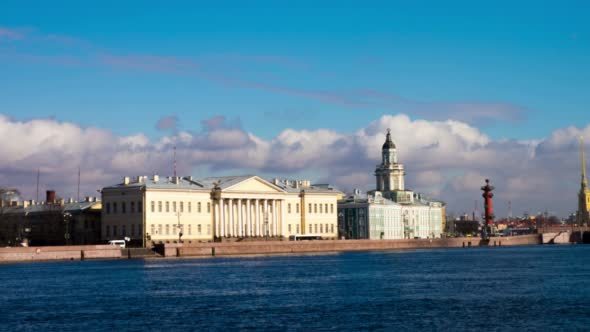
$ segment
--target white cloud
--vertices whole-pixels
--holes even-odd
[[[407,172],[407,186],[447,201],[450,211],[471,212],[474,200],[481,200],[479,188],[487,177],[496,185],[497,214],[502,214],[508,200],[512,200],[514,213],[547,209],[562,214],[576,210],[576,192],[579,180],[579,161],[577,153],[577,136],[590,137],[590,126],[583,129],[573,127],[558,129],[547,138],[528,141],[492,140],[477,128],[459,121],[438,121],[412,120],[405,114],[383,116],[350,134],[324,129],[310,131],[285,129],[273,139],[265,140],[240,128],[239,124],[229,124],[222,116],[203,121],[204,129],[198,132],[182,131],[153,141],[143,134],[118,136],[106,130],[47,119],[19,121],[0,115],[0,184],[20,188],[26,196],[33,196],[36,168],[42,169],[42,188],[56,189],[65,196],[74,194],[78,165],[83,169],[83,190],[91,195],[100,187],[118,182],[122,176],[158,173],[165,175],[172,173],[172,148],[176,145],[179,173],[188,174],[196,169],[225,174],[252,172],[288,177],[293,174],[314,174],[314,180],[328,181],[347,191],[359,187],[366,190],[374,187],[373,171],[378,163],[386,129],[391,128],[394,141],[398,148],[400,162],[405,164]],[[209,174],[192,174],[202,177]]]

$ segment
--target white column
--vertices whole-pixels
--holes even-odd
[[[220,199],[220,209],[221,211],[220,216],[221,230],[220,234],[221,236],[225,236],[226,235],[225,228],[225,201],[224,199]]]
[[[246,201],[246,218],[247,230],[246,235],[248,236],[252,236],[252,232],[251,219],[251,200],[249,199],[247,200]]]
[[[271,234],[272,236],[276,236],[277,234],[277,206],[276,200],[273,199],[271,202],[272,206],[272,219]]]
[[[256,199],[254,205],[254,209],[255,209],[253,217],[254,217],[253,223],[254,231],[254,236],[259,236],[259,229],[258,225],[259,221],[259,203],[258,199]]]
[[[245,210],[244,223],[246,226],[246,230],[244,236],[248,237],[251,235],[250,222],[250,201],[248,198],[245,202],[245,207],[244,205]]]
[[[231,237],[235,236],[234,223],[235,225],[234,218],[234,214],[233,199],[229,199],[228,201],[229,215],[228,226],[229,230],[228,231],[228,235]]]
[[[281,200],[280,203],[280,208],[281,214],[280,212],[279,229],[279,236],[287,235],[286,232],[286,228],[284,224],[285,220],[286,222],[286,216],[285,218],[286,212],[286,204],[287,204],[285,200]],[[295,228],[291,231],[295,232]]]
[[[215,226],[214,233],[215,231],[215,236],[218,237],[221,235],[221,231],[220,226],[221,228],[220,221],[220,207],[219,200],[216,205],[214,200],[214,209],[215,217],[214,215],[215,224],[214,228]]]
[[[237,234],[239,237],[243,237],[243,212],[242,201],[241,199],[237,199],[237,210],[238,230]]]
[[[269,215],[269,208],[268,210],[269,205],[267,200],[263,200],[263,210],[262,217],[263,215],[262,225],[263,227],[262,228],[263,236],[268,236],[266,235],[270,233],[269,230],[269,218],[268,213]]]

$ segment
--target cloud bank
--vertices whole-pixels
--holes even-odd
[[[481,198],[479,189],[485,178],[490,178],[496,187],[496,204],[499,215],[506,213],[507,201],[512,201],[514,213],[548,211],[564,215],[576,209],[579,180],[579,165],[577,139],[581,134],[590,138],[590,125],[582,129],[573,127],[558,129],[548,137],[532,141],[493,140],[471,125],[458,121],[429,121],[411,118],[403,114],[382,116],[350,133],[338,132],[330,129],[310,130],[285,129],[272,139],[263,139],[221,116],[201,121],[201,129],[177,131],[153,140],[142,134],[119,137],[108,130],[49,119],[15,120],[0,114],[0,185],[20,188],[25,197],[34,197],[37,168],[41,171],[41,190],[56,189],[63,196],[73,196],[76,191],[78,165],[82,170],[82,191],[90,196],[104,186],[118,183],[123,176],[159,174],[166,176],[172,173],[172,149],[176,145],[179,173],[200,177],[215,174],[255,173],[264,175],[285,177],[303,175],[317,182],[330,182],[345,192],[357,187],[365,190],[374,188],[373,170],[380,161],[380,150],[387,127],[391,129],[401,162],[406,166],[408,187],[447,202],[449,210],[457,213],[470,212]]]

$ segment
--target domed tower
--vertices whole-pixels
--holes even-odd
[[[382,148],[382,163],[378,165],[375,172],[376,180],[376,190],[384,192],[400,190],[404,190],[404,176],[405,174],[403,165],[397,162],[397,154],[396,147],[391,138],[390,128],[389,130],[388,128],[385,142]]]

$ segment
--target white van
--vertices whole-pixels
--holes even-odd
[[[110,240],[108,243],[113,246],[119,246],[121,248],[125,248],[126,246],[126,241],[124,240]]]

